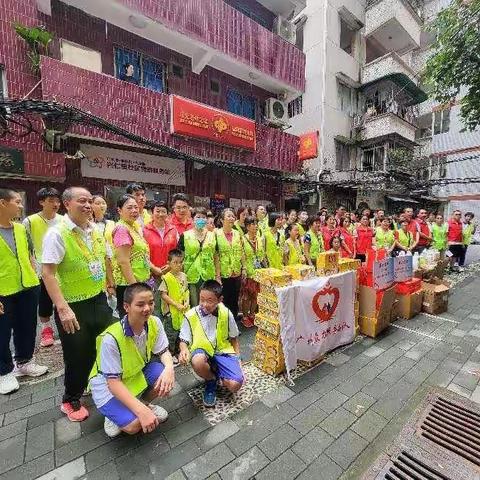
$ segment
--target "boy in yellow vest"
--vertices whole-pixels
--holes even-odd
[[[60,193],[54,188],[46,187],[40,189],[37,193],[37,198],[42,209],[41,211],[25,218],[23,223],[33,242],[34,251],[37,275],[40,277],[40,291],[38,313],[40,321],[42,324],[40,347],[48,347],[53,345],[54,341],[54,331],[50,322],[53,312],[53,304],[47,292],[41,276],[42,253],[43,247],[43,239],[48,229],[56,225],[62,221],[63,217],[58,213],[61,203]]]
[[[156,398],[167,396],[174,386],[174,371],[172,358],[168,350],[168,340],[159,317],[153,316],[154,306],[153,290],[146,283],[135,283],[127,286],[124,295],[124,306],[127,316],[108,327],[97,339],[97,349],[96,360],[90,375],[90,385],[93,399],[100,413],[105,416],[104,427],[105,433],[110,437],[115,437],[123,431],[129,434],[135,434],[141,431],[145,433],[153,431],[159,424],[167,419],[168,413],[162,407],[149,403]],[[154,359],[154,355],[159,358],[160,362]]]
[[[183,265],[184,255],[182,251],[178,249],[172,249],[168,255],[168,260],[169,272],[163,275],[159,290],[162,302],[162,313],[164,320],[164,327],[169,343],[169,348],[172,355],[177,355],[179,351],[179,345],[178,337],[180,329],[184,319],[184,314],[189,308],[189,292],[187,276],[183,271]],[[179,362],[174,356],[174,364]]]
[[[19,389],[18,376],[31,376],[35,377],[45,374],[48,369],[44,366],[37,365],[32,361],[34,350],[36,333],[39,281],[31,261],[32,248],[24,226],[13,221],[21,215],[22,201],[19,193],[11,189],[0,189],[0,306],[0,373],[0,394],[7,394]],[[13,332],[15,354],[13,360],[10,349],[10,341]]]
[[[206,407],[214,407],[216,402],[216,391],[217,381],[221,381],[224,387],[233,393],[237,392],[242,386],[244,378],[240,360],[240,353],[238,337],[239,332],[233,315],[223,303],[222,286],[216,280],[206,280],[201,288],[199,298],[199,306],[193,308],[186,313],[180,332],[180,351],[179,360],[181,364],[186,364],[191,360],[192,367],[196,374],[205,380],[205,388],[203,396],[203,402]]]

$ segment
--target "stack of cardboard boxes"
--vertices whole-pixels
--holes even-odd
[[[438,279],[433,279],[428,282],[422,282],[423,298],[422,307],[422,311],[432,314],[439,314],[448,310],[448,299],[450,286],[448,282],[437,278]]]
[[[285,364],[280,334],[280,327],[279,318],[280,314],[278,300],[275,290],[275,288],[291,285],[292,275],[285,271],[269,268],[256,270],[254,279],[260,284],[260,292],[258,296],[258,302],[259,310],[255,317],[255,324],[258,328],[255,340],[253,358],[253,363],[259,368],[271,375],[277,375],[285,371]]]
[[[355,271],[356,282],[355,295],[354,305],[355,327],[355,336],[359,335],[359,305],[360,307],[359,298],[360,277],[359,273],[361,266],[361,261],[359,260],[347,258],[339,258],[339,273],[350,271]]]
[[[410,319],[417,315],[421,311],[422,307],[423,294],[421,280],[417,278],[413,278],[404,282],[398,282],[395,287],[396,296],[396,300],[394,308],[392,312],[392,321],[396,320],[397,318]]]

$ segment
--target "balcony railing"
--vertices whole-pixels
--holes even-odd
[[[416,85],[418,81],[417,77],[414,71],[403,61],[399,55],[394,52],[391,52],[370,62],[363,67],[361,74],[362,84],[370,83],[381,79],[388,76],[403,75]]]
[[[390,112],[367,115],[367,113],[363,119],[362,139],[365,141],[390,136],[397,135],[410,142],[414,143],[415,137],[416,126],[408,121],[400,115]]]
[[[417,14],[421,18],[423,13],[424,7],[424,2],[421,0],[404,0]],[[368,9],[372,6],[379,2],[379,0],[367,0],[366,4],[366,8]]]
[[[278,36],[220,0],[141,0],[116,0],[133,12],[140,14],[156,22],[169,29],[174,30],[200,42],[217,51],[292,86],[299,91],[304,91],[305,83],[305,54],[291,43]]]
[[[151,141],[174,148],[182,152],[200,157],[225,161],[268,169],[295,172],[299,171],[298,152],[298,137],[257,123],[257,149],[253,152],[193,139],[186,139],[170,134],[170,108],[169,95],[152,91],[114,78],[110,76],[89,71],[46,57],[42,57],[41,64],[42,92],[44,99],[68,104],[98,116],[107,121]],[[73,126],[72,131],[77,134],[103,139],[107,141],[126,142],[125,138],[104,131],[83,126]]]

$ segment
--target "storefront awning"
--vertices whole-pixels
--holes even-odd
[[[385,197],[395,202],[412,203],[418,204],[419,202],[410,198],[405,198],[390,196]]]

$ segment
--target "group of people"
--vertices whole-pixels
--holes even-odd
[[[260,205],[253,209],[246,207],[212,212],[203,207],[192,207],[187,196],[180,193],[173,196],[171,210],[164,201],[147,202],[144,185],[135,183],[128,186],[116,205],[117,222],[107,218],[107,203],[102,196],[92,194],[83,187],[69,187],[61,194],[53,188],[42,188],[38,193],[40,211],[17,223],[23,206],[20,195],[12,189],[0,189],[0,393],[6,394],[21,388],[16,377],[44,375],[48,368],[33,361],[38,317],[41,323],[40,345],[45,349],[54,343],[53,315],[62,346],[65,369],[65,389],[60,410],[72,421],[84,421],[90,413],[80,400],[85,393],[91,392],[95,405],[105,417],[105,431],[110,436],[152,430],[169,415],[151,400],[166,395],[173,389],[175,364],[191,363],[193,369],[205,382],[203,401],[206,406],[214,406],[219,383],[232,392],[240,390],[244,379],[240,358],[238,321],[248,328],[253,326],[260,286],[255,280],[255,269],[300,264],[315,265],[320,252],[337,250],[342,256],[364,260],[369,248],[385,248],[391,253],[418,252],[430,246],[450,253],[461,262],[474,231],[473,214],[456,212],[446,224],[441,215],[431,216],[422,208],[414,219],[412,209],[407,208],[395,219],[385,216],[385,211],[350,213],[342,205],[331,215],[324,208],[314,216],[292,210],[285,214]],[[15,352],[12,359],[10,341],[12,332]],[[58,214],[62,204],[67,214]]]

